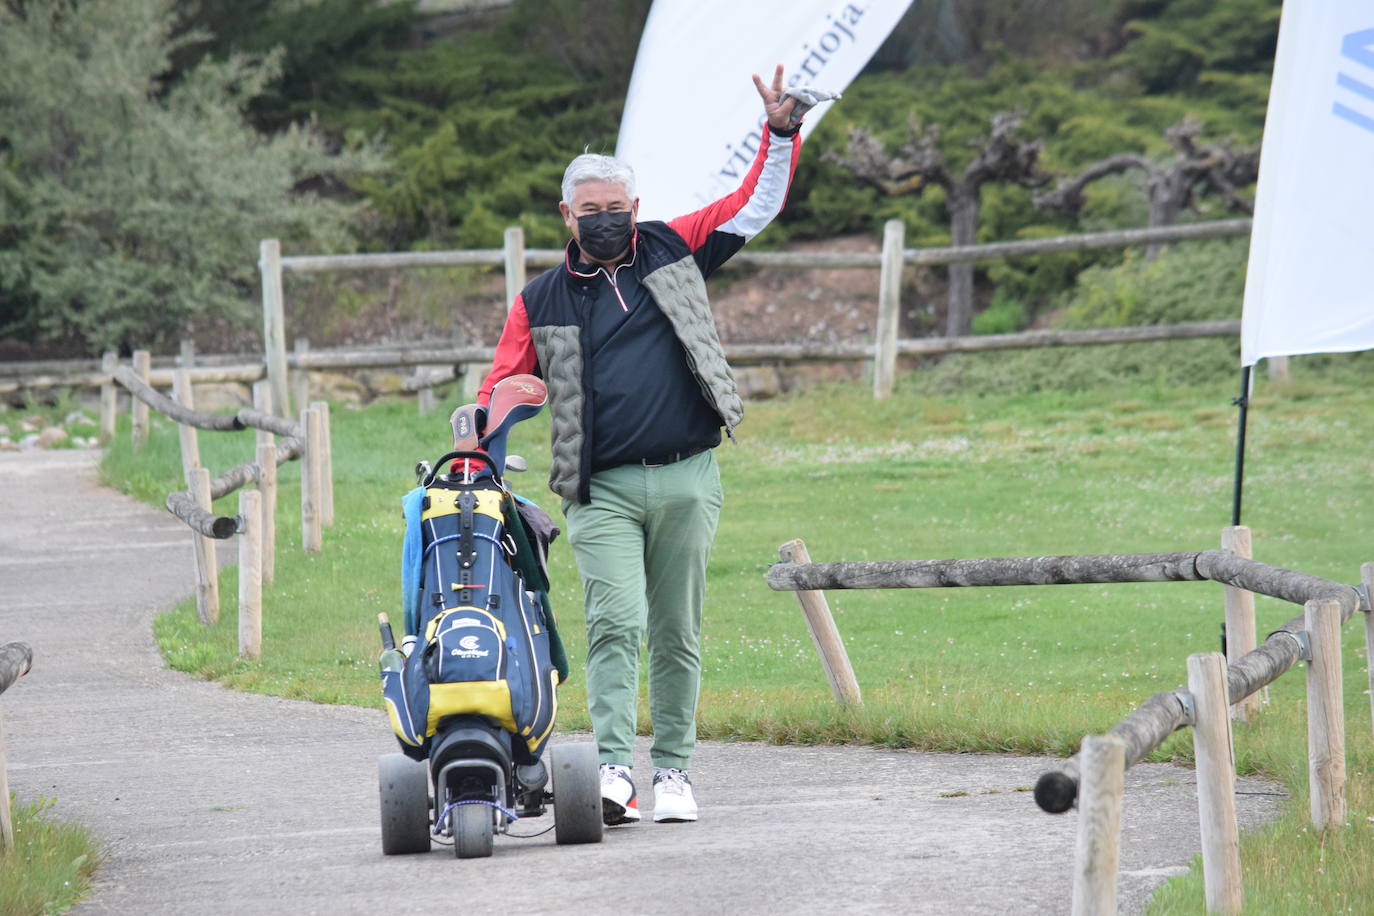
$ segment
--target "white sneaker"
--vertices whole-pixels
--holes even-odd
[[[608,826],[638,822],[641,818],[637,802],[637,795],[632,778],[632,771],[630,767],[613,764],[600,764],[603,823]]]
[[[686,772],[676,768],[656,768],[653,783],[655,802],[653,816],[654,822],[695,822],[699,816],[690,780]]]

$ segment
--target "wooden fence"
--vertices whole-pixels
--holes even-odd
[[[1231,336],[1238,333],[1238,322],[1175,327],[1173,334],[1154,338],[1144,329],[1129,329],[1128,335],[1111,340],[1084,332],[1032,332],[1026,335],[996,335],[1002,339],[994,344],[981,337],[898,340],[901,276],[905,266],[929,266],[1242,235],[1251,231],[1249,218],[1174,226],[1137,229],[968,246],[918,249],[904,247],[905,224],[896,219],[885,223],[880,252],[740,252],[731,260],[734,265],[764,267],[879,269],[878,310],[874,343],[850,345],[774,344],[727,348],[727,357],[737,363],[787,361],[873,359],[874,397],[885,398],[892,393],[897,355],[915,353],[929,354],[1029,346],[1060,345],[1207,336]],[[441,266],[501,265],[505,273],[506,302],[511,302],[525,283],[527,267],[552,267],[563,262],[563,249],[525,249],[522,229],[513,226],[505,231],[503,249],[282,257],[278,239],[263,240],[260,247],[266,371],[278,404],[289,405],[287,338],[283,273]]]
[[[301,410],[298,422],[281,419],[272,412],[270,387],[260,382],[254,386],[255,407],[227,415],[194,410],[190,369],[176,369],[173,381],[175,400],[158,393],[149,383],[148,355],[140,350],[133,361],[135,367],[114,367],[111,377],[130,392],[141,412],[135,411],[132,433],[135,449],[147,442],[147,409],[155,409],[178,423],[182,461],[187,489],[169,494],[165,506],[193,530],[197,587],[197,610],[201,624],[210,625],[219,619],[218,567],[214,541],[239,536],[239,650],[242,657],[253,659],[261,656],[262,583],[275,579],[277,468],[284,463],[301,457],[301,541],[304,552],[313,553],[322,550],[323,527],[333,525],[333,492],[328,403],[316,402]],[[200,465],[197,429],[228,431],[250,429],[257,431],[255,460],[238,465],[211,479],[209,471]],[[238,514],[220,517],[213,512],[213,501],[239,490]]]
[[[0,696],[32,668],[32,650],[27,644],[20,642],[11,642],[0,646]],[[3,720],[0,716],[0,857],[7,854],[15,848],[4,743]]]
[[[1077,803],[1080,813],[1072,907],[1075,914],[1116,913],[1116,877],[1123,773],[1181,728],[1192,725],[1196,760],[1206,906],[1211,912],[1238,913],[1243,905],[1234,786],[1231,719],[1252,717],[1257,708],[1250,700],[1300,660],[1307,660],[1308,745],[1312,824],[1318,833],[1345,826],[1345,748],[1339,628],[1359,610],[1364,613],[1372,718],[1374,714],[1374,621],[1369,594],[1374,587],[1374,563],[1363,564],[1358,587],[1250,560],[1248,530],[1237,526],[1223,531],[1223,549],[1186,553],[967,559],[898,562],[778,563],[765,574],[769,587],[815,596],[825,589],[965,587],[1212,580],[1226,585],[1227,655],[1204,653],[1187,658],[1187,688],[1156,693],[1103,736],[1087,736],[1079,754],[1038,778],[1034,798],[1046,812],[1061,813]],[[1256,645],[1252,595],[1256,593],[1303,605],[1304,610]],[[823,657],[828,674],[839,663]],[[831,678],[838,699],[842,690]]]
[[[896,219],[885,224],[879,252],[740,252],[730,261],[735,266],[878,270],[878,311],[873,342],[726,344],[726,357],[736,365],[872,361],[875,398],[885,398],[892,392],[897,357],[1040,347],[1238,336],[1239,321],[1196,322],[1173,325],[930,338],[899,338],[900,288],[906,266],[929,266],[1244,235],[1251,229],[1248,218],[944,248],[906,248],[904,225]],[[309,401],[308,371],[406,367],[418,369],[407,385],[419,394],[422,410],[432,404],[432,387],[490,363],[495,347],[415,344],[312,351],[297,334],[295,352],[287,352],[284,273],[447,266],[503,266],[507,302],[524,286],[528,268],[561,264],[563,249],[526,249],[521,228],[506,229],[503,249],[282,257],[277,239],[262,240],[259,259],[264,319],[264,353],[197,357],[197,367],[182,359],[193,383],[269,381],[277,414],[292,417],[292,404]],[[103,360],[69,360],[0,364],[0,396],[24,389],[109,386],[115,354],[107,353]],[[150,366],[147,381],[156,387],[169,387],[178,363],[165,357]]]

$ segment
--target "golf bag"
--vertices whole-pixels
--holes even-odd
[[[441,744],[454,725],[495,727],[510,735],[514,763],[536,761],[552,731],[556,710],[556,686],[566,679],[567,661],[548,602],[548,580],[543,564],[551,524],[539,508],[514,496],[506,487],[489,452],[499,453],[504,464],[504,442],[489,441],[490,449],[449,452],[433,466],[441,471],[450,460],[462,473],[431,473],[402,500],[407,529],[402,558],[405,632],[412,647],[400,668],[382,669],[383,694],[391,724],[404,753],[417,761],[429,758],[437,737]]]

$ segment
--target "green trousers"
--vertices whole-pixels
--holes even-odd
[[[715,454],[709,450],[688,459],[659,467],[624,465],[596,473],[591,479],[591,503],[563,502],[569,537],[583,582],[588,645],[586,671],[589,710],[602,762],[631,766],[636,724],[641,642],[647,635],[650,709],[654,738],[650,756],[655,766],[687,768],[694,746],[701,670],[700,639],[707,563],[723,497]]]

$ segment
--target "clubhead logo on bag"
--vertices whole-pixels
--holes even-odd
[[[479,645],[479,638],[475,635],[468,635],[459,640],[459,647],[464,650],[471,651],[478,649]]]

